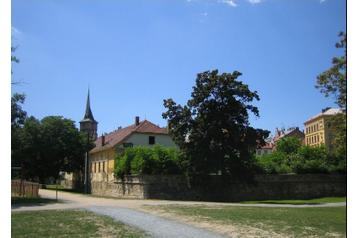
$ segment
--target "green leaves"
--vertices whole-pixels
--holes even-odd
[[[177,149],[164,147],[159,145],[156,145],[152,147],[145,147],[139,146],[126,149],[123,155],[116,158],[115,169],[115,175],[118,177],[123,177],[124,175],[139,174],[139,175],[146,174],[181,174],[182,172],[180,161],[179,153]]]
[[[260,156],[256,158],[259,167],[263,173],[272,174],[278,174],[295,173],[299,174],[316,173],[346,173],[346,160],[329,153],[325,146],[316,147],[312,147],[304,145],[300,145],[298,148],[295,146],[294,150],[291,150],[292,147],[287,147],[291,149],[285,152],[279,148],[271,154]],[[282,143],[287,144],[287,141]]]
[[[322,93],[327,97],[332,95],[336,98],[336,102],[341,108],[346,109],[347,103],[347,40],[346,33],[342,32],[339,34],[340,40],[336,45],[336,48],[340,49],[344,49],[344,54],[339,57],[334,57],[332,60],[332,65],[329,69],[318,75],[315,87],[319,89],[321,93]]]
[[[230,73],[219,74],[218,70],[212,71],[206,71],[197,75],[196,83],[191,94],[191,99],[183,106],[177,104],[171,99],[164,100],[164,105],[167,110],[163,115],[163,118],[168,120],[169,128],[169,132],[178,146],[180,147],[186,166],[186,172],[193,174],[203,174],[218,173],[244,176],[246,172],[252,169],[252,162],[253,154],[257,146],[264,143],[264,139],[268,136],[268,131],[256,129],[249,126],[249,113],[259,116],[259,109],[251,103],[255,100],[260,100],[256,91],[251,91],[248,86],[242,82],[236,80],[242,74],[237,71]]]
[[[13,131],[13,137],[18,139],[12,143],[13,151],[12,159],[22,166],[22,175],[26,178],[43,180],[46,178],[52,177],[57,178],[60,171],[66,171],[68,172],[80,170],[83,165],[83,157],[86,150],[87,142],[85,138],[79,132],[75,126],[74,121],[58,116],[50,116],[44,118],[40,121],[33,117],[30,117],[25,120],[23,127]]]

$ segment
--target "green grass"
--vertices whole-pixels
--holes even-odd
[[[206,221],[219,222],[222,224],[228,224],[236,226],[240,228],[244,225],[280,234],[284,236],[297,237],[308,237],[312,236],[319,237],[345,237],[346,233],[346,207],[303,208],[277,208],[255,207],[248,207],[226,206],[219,207],[197,206],[188,206],[168,205],[158,207],[169,213],[193,217],[197,220]],[[245,236],[245,234],[241,234],[240,236]]]
[[[41,197],[36,198],[18,197],[11,197],[11,204],[14,205],[36,205],[43,204],[54,203],[59,202],[54,199],[41,198]]]
[[[51,237],[59,237],[63,238],[72,237],[121,237],[132,238],[145,237],[145,233],[115,221],[111,218],[104,216],[97,215],[91,212],[79,210],[52,210],[50,211],[42,211],[20,212],[12,213],[11,220],[11,233],[13,238],[22,237],[32,238]]]
[[[295,205],[312,204],[334,203],[341,202],[346,202],[346,197],[325,197],[321,198],[310,199],[300,200],[273,200],[253,201],[246,201],[240,203],[247,204],[291,204]]]

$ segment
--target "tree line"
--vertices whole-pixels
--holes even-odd
[[[178,104],[171,98],[163,100],[166,111],[162,115],[168,122],[169,133],[179,148],[178,152],[157,148],[150,149],[136,148],[130,149],[118,158],[116,165],[116,175],[123,175],[135,172],[140,173],[161,173],[165,170],[169,173],[176,173],[180,171],[188,176],[195,175],[220,174],[225,176],[238,177],[244,180],[259,171],[273,172],[286,171],[291,172],[304,171],[310,164],[314,166],[321,162],[326,162],[331,158],[335,158],[333,165],[341,171],[346,169],[346,113],[340,114],[334,117],[330,123],[335,135],[333,157],[328,157],[326,152],[306,147],[299,147],[289,140],[278,143],[279,149],[276,155],[278,159],[267,157],[258,162],[255,156],[256,148],[265,144],[270,131],[251,127],[249,120],[249,114],[259,117],[259,110],[254,103],[260,100],[258,92],[250,89],[248,85],[237,79],[243,74],[237,71],[230,73],[220,73],[216,70],[202,72],[198,74],[189,100],[183,105]],[[88,147],[86,137],[77,130],[74,121],[58,116],[49,116],[40,120],[28,116],[21,106],[24,102],[26,96],[19,94],[14,94],[11,101],[12,157],[12,162],[22,168],[21,176],[25,178],[43,180],[49,177],[58,177],[59,171],[77,171],[82,169],[83,163],[83,156]],[[344,55],[332,59],[332,67],[318,76],[316,86],[326,96],[335,95],[336,103],[345,111],[347,106],[346,97],[346,34],[340,33],[340,42],[335,46],[344,49]],[[285,152],[287,148],[293,148],[293,151]],[[307,164],[298,164],[299,159]],[[288,161],[283,160],[283,154]]]

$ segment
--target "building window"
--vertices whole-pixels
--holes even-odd
[[[105,161],[103,161],[103,164],[102,171],[105,172]]]
[[[94,162],[94,173],[98,172],[97,171],[97,164],[98,163]]]
[[[155,144],[155,137],[153,136],[149,136],[149,144],[151,145]]]

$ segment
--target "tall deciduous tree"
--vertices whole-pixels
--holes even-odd
[[[347,143],[347,125],[346,116],[345,112],[347,107],[347,38],[346,33],[342,32],[339,34],[340,40],[336,45],[336,48],[341,49],[344,51],[343,55],[332,59],[332,67],[320,74],[317,78],[316,88],[320,89],[321,92],[326,96],[334,95],[336,98],[336,102],[339,107],[343,109],[344,113],[333,116],[330,120],[329,125],[333,133],[334,138],[333,138],[332,146],[333,150],[330,151],[336,156],[346,159]]]
[[[340,40],[336,45],[336,48],[344,50],[344,55],[337,57],[332,58],[332,67],[322,73],[317,77],[316,88],[320,89],[321,92],[326,96],[334,95],[336,98],[336,102],[342,109],[346,109],[347,103],[347,40],[346,33],[342,32],[339,34]]]
[[[13,159],[21,164],[23,178],[30,179],[39,179],[41,182],[50,177],[57,178],[60,171],[72,172],[81,170],[83,165],[84,158],[84,154],[86,150],[87,142],[86,136],[81,134],[77,129],[73,121],[59,116],[49,116],[44,118],[40,121],[33,117],[30,117],[26,119],[23,127],[17,131],[18,143],[17,150],[14,151],[13,155]]]
[[[164,105],[167,109],[167,112],[163,113],[163,118],[168,120],[169,131],[177,145],[179,146],[184,155],[185,160],[183,164],[187,167],[188,172],[192,174],[198,174],[221,173],[226,175],[239,176],[245,177],[253,168],[253,154],[258,144],[264,144],[269,132],[264,130],[251,128],[249,122],[249,112],[259,117],[259,109],[251,103],[255,100],[259,100],[258,92],[249,90],[248,85],[236,80],[241,74],[240,72],[227,73],[219,74],[217,70],[203,72],[197,75],[196,84],[193,88],[190,100],[183,106],[177,104],[171,99],[164,100]]]

